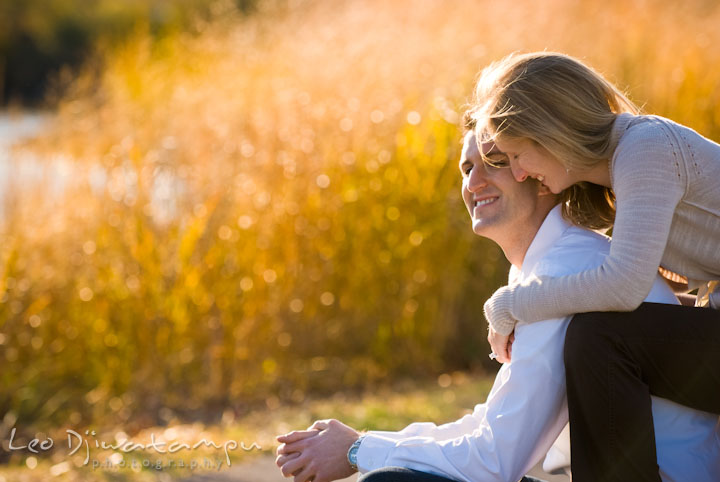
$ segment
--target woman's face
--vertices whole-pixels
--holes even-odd
[[[513,175],[517,181],[521,182],[530,177],[536,179],[549,188],[553,193],[558,194],[575,182],[571,175],[556,157],[540,145],[528,138],[520,138],[502,137],[495,140],[496,147],[507,156]]]

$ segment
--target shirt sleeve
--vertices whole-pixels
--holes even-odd
[[[398,432],[368,432],[358,451],[358,468],[363,472],[390,466],[402,466],[459,480],[507,481],[518,480],[543,457],[567,422],[564,369],[561,353],[568,319],[518,325],[512,361],[501,368],[486,402],[476,406],[472,413],[453,423],[437,426],[431,423],[415,423]]]
[[[578,312],[605,311],[632,311],[641,304],[651,289],[666,246],[675,210],[685,192],[686,176],[683,170],[679,149],[668,127],[656,121],[641,123],[632,127],[624,134],[615,154],[613,185],[616,197],[616,215],[609,255],[599,267],[561,277],[534,277],[517,284],[504,287],[497,291],[485,306],[486,317],[495,330],[502,334],[510,334],[516,320],[531,322],[571,315]]]
[[[477,404],[473,412],[454,422],[438,425],[428,422],[422,422],[410,424],[402,430],[393,432],[389,431],[372,431],[371,434],[387,439],[394,440],[399,440],[414,437],[430,437],[437,441],[448,440],[459,437],[471,432],[477,427],[478,421],[484,418],[487,410],[487,404]]]

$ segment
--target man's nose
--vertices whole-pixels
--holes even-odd
[[[471,171],[470,176],[468,180],[468,189],[472,192],[476,192],[488,185],[488,183],[484,166],[480,165],[481,166],[475,166]]]

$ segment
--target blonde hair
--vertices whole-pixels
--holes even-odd
[[[594,70],[568,55],[549,52],[512,54],[492,64],[483,70],[479,79],[470,111],[479,137],[490,139],[499,137],[528,138],[545,148],[562,163],[565,168],[575,170],[586,170],[603,161],[609,161],[615,148],[611,134],[616,115],[622,112],[637,114],[639,110],[623,93]],[[616,209],[612,189],[589,183],[578,183],[563,192],[563,214],[573,223],[595,229],[611,227]]]

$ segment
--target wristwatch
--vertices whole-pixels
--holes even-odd
[[[365,438],[365,435],[362,435],[353,443],[348,451],[347,455],[348,461],[352,470],[356,471],[358,470],[357,463],[357,453],[359,449],[363,439]]]

